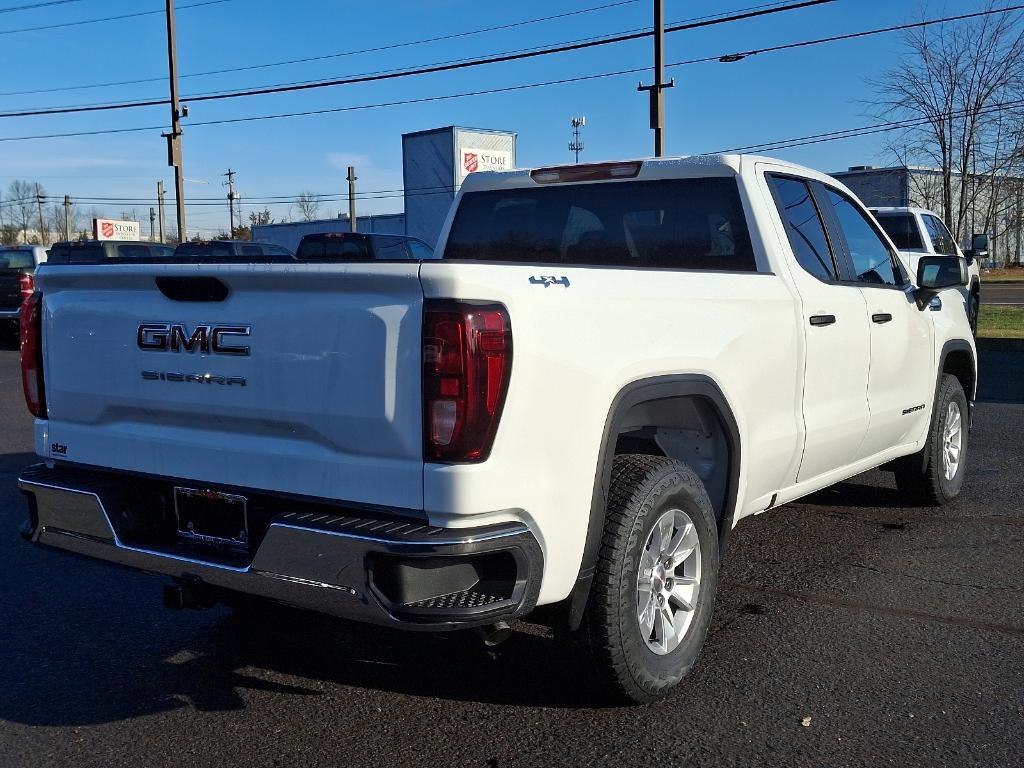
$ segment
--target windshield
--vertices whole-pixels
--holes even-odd
[[[0,269],[15,269],[19,270],[26,269],[30,269],[34,267],[33,257],[31,251],[10,251],[6,252],[0,252]]]
[[[924,248],[917,225],[912,214],[906,214],[875,214],[876,219],[898,250],[919,250]]]
[[[442,258],[514,262],[620,266],[624,267],[756,271],[756,265],[735,178],[706,178],[577,184],[472,192],[462,196]]]

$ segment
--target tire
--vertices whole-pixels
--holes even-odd
[[[954,376],[943,373],[938,389],[926,443],[922,451],[897,461],[894,468],[897,487],[907,503],[917,506],[942,506],[953,500],[959,493],[964,480],[968,445],[968,405],[962,386]],[[958,424],[958,437],[954,430]]]
[[[666,694],[686,676],[698,658],[710,623],[717,586],[719,555],[716,517],[704,486],[694,471],[680,461],[649,455],[622,455],[615,457],[611,475],[607,515],[593,583],[582,626],[599,682],[615,702],[649,702]],[[657,569],[664,564],[650,554],[654,550],[661,551],[668,535],[667,559],[684,558],[669,571]],[[649,591],[643,618],[651,620],[647,634],[641,627],[640,602],[644,594],[641,584]],[[656,596],[660,594],[669,613],[659,610]],[[666,624],[663,616],[671,614],[678,623]],[[665,599],[669,586],[677,593]],[[653,571],[645,565],[655,563]]]
[[[977,338],[977,330],[980,307],[980,300],[978,294],[973,291],[970,294],[968,302],[968,317],[971,330],[973,335]]]

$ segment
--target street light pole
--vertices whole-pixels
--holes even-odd
[[[641,83],[638,87],[638,91],[648,91],[650,98],[650,126],[654,132],[654,157],[662,157],[664,153],[664,96],[663,91],[668,88],[675,87],[674,79],[668,82],[663,81],[664,57],[664,0],[654,0],[654,54],[653,83],[647,87]]]
[[[174,4],[174,0],[166,0],[166,19],[171,111],[171,132],[163,135],[168,141],[168,164],[174,168],[177,222],[179,242],[185,242],[187,238],[185,219],[184,182],[181,142],[182,131],[180,121],[183,116],[187,116],[187,107],[182,109],[179,103]]]

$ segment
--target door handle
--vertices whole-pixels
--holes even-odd
[[[876,313],[872,315],[872,322],[879,324],[883,324],[889,322],[893,319],[891,314],[887,313]]]
[[[812,315],[809,320],[812,326],[825,326],[833,324],[836,322],[836,316],[829,314],[825,314],[821,315]]]

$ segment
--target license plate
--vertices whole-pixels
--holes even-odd
[[[206,489],[175,487],[174,494],[178,533],[181,537],[213,544],[222,544],[237,547],[247,547],[249,536],[247,524],[247,499],[243,496]]]

